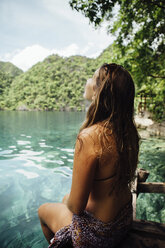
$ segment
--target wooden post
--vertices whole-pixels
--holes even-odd
[[[137,170],[138,172],[138,183],[141,182],[145,182],[149,175],[149,172],[141,168]]]
[[[137,193],[137,181],[138,175],[136,170],[136,172],[135,179],[133,184],[132,187],[132,191],[131,189],[132,193],[132,198],[133,212],[133,220],[137,219],[136,218],[136,207]]]
[[[137,169],[134,183],[132,187],[132,188],[131,192],[132,190],[133,204],[133,220],[137,219],[136,218],[136,203],[138,195],[138,190],[137,192],[138,187],[138,183],[141,182],[147,181],[145,180],[148,178],[149,174],[149,172],[143,169]]]

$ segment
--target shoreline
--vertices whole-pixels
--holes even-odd
[[[138,129],[139,135],[143,138],[148,138],[154,136],[160,137],[161,138],[165,138],[165,121],[164,121],[161,123],[155,121],[151,119],[150,115],[151,115],[150,113],[146,111],[144,114],[144,116],[139,115],[135,115],[134,119],[135,121],[136,126]],[[19,112],[80,112],[87,112],[84,110],[79,111],[75,109],[68,109],[52,110],[30,109],[26,109],[8,110],[1,110],[0,108],[0,112],[10,111]]]
[[[135,115],[135,122],[138,129],[141,129],[139,130],[138,130],[141,137],[144,138],[148,138],[154,136],[160,137],[161,138],[165,138],[165,122],[160,123],[153,121],[147,114],[143,116]]]

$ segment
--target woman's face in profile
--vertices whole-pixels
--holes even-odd
[[[85,86],[85,90],[84,95],[83,95],[86,100],[92,101],[95,95],[96,89],[96,80],[99,74],[99,69],[97,69],[94,74],[93,77],[88,79],[87,82]]]

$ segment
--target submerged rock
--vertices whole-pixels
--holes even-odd
[[[146,117],[136,116],[135,117],[135,122],[138,128],[142,128],[143,129],[144,128],[145,129],[150,126],[154,123],[153,120],[150,119]]]
[[[143,116],[136,115],[135,117],[135,121],[137,128],[142,129],[138,131],[140,132],[139,133],[142,138],[147,138],[151,136],[158,136],[165,137],[165,122],[161,123],[159,123],[155,122],[146,115],[142,117]]]
[[[18,107],[17,108],[18,111],[28,111],[29,110],[27,106],[24,104]]]

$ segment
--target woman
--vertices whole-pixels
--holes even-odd
[[[42,205],[39,209],[39,215],[43,232],[48,241],[51,242],[50,247],[64,247],[65,243],[72,242],[73,247],[113,247],[118,244],[128,231],[132,222],[132,208],[130,187],[134,177],[137,166],[139,146],[138,144],[139,140],[138,134],[133,120],[134,98],[135,91],[133,81],[129,73],[122,66],[115,64],[105,64],[94,73],[94,77],[87,82],[84,94],[85,98],[92,101],[87,113],[86,119],[80,130],[76,141],[74,159],[72,184],[70,194],[64,197],[63,203],[49,203]]]

